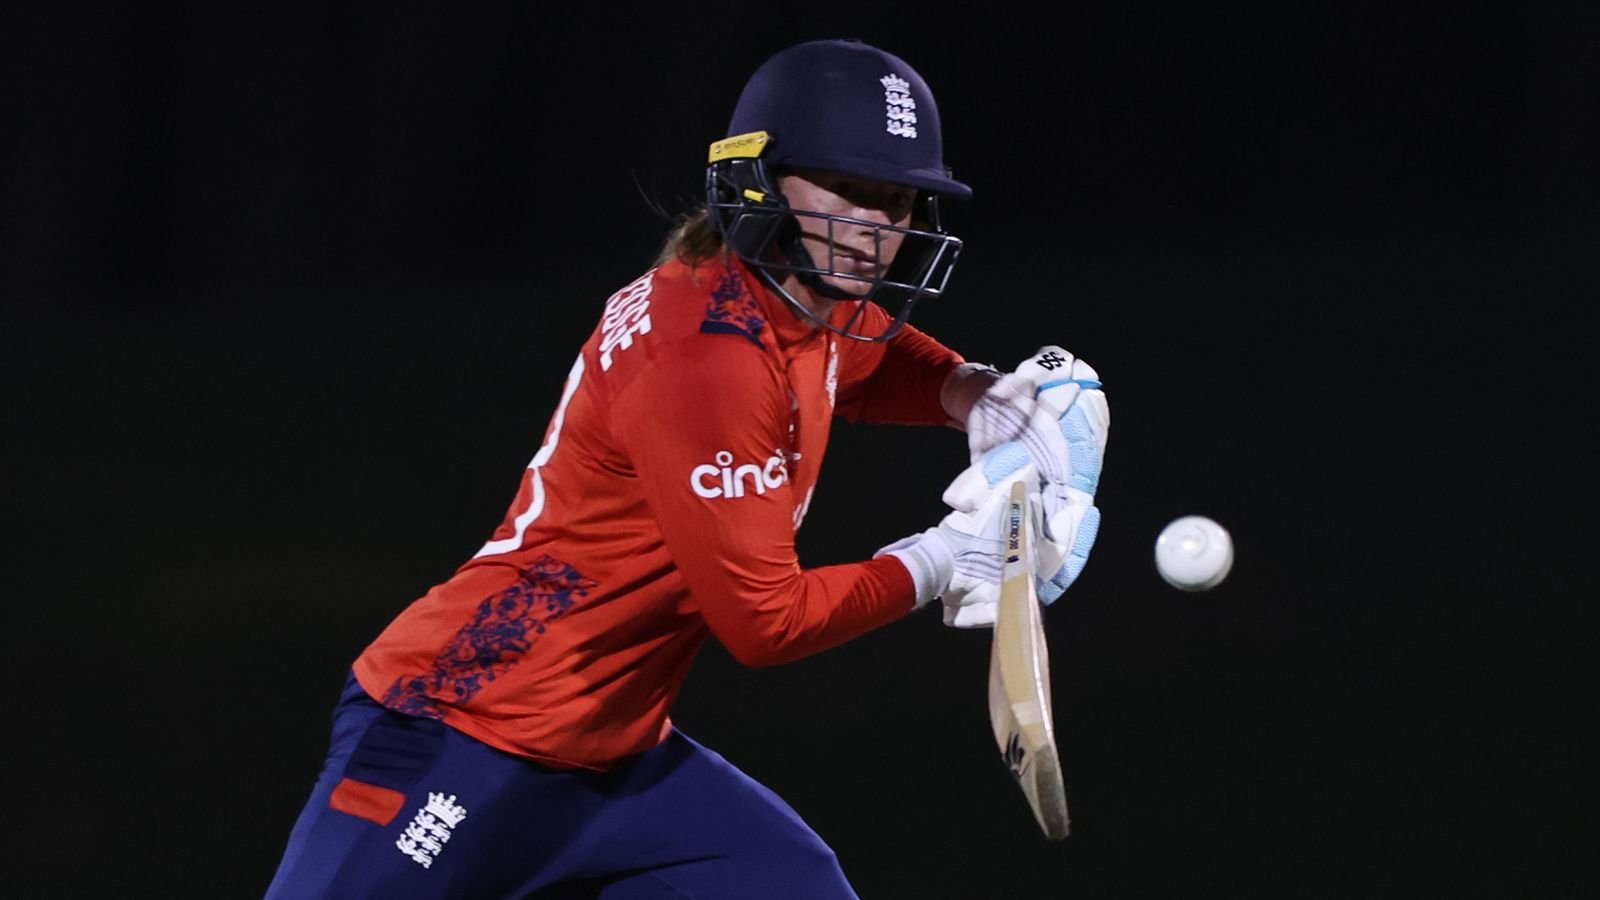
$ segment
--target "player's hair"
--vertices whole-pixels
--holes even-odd
[[[668,233],[654,263],[658,266],[677,259],[694,266],[728,252],[722,237],[712,225],[706,208],[701,206],[684,215]]]

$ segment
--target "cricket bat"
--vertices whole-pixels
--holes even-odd
[[[1014,484],[1003,524],[1004,535],[1002,583],[993,635],[989,681],[989,711],[995,739],[1006,765],[1016,779],[1046,837],[1057,841],[1069,834],[1069,818],[1063,777],[1053,729],[1047,645],[1029,557],[1031,553],[1030,510],[1024,482]]]

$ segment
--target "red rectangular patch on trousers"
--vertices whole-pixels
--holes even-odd
[[[334,788],[328,802],[329,807],[337,811],[368,820],[380,825],[386,825],[394,819],[405,803],[405,794],[396,790],[362,782],[346,777]]]

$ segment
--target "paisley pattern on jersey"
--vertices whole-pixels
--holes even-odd
[[[524,569],[517,582],[480,603],[471,621],[457,632],[436,658],[432,671],[424,675],[398,678],[382,698],[382,704],[401,713],[441,719],[440,701],[454,705],[465,704],[485,686],[523,659],[546,629],[586,596],[597,584],[567,563],[544,554]]]
[[[738,272],[729,269],[722,276],[717,286],[711,293],[705,318],[700,327],[700,331],[706,333],[726,333],[742,335],[760,347],[762,343],[760,336],[768,324],[761,315],[756,301]]]

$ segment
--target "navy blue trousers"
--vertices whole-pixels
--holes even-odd
[[[784,801],[717,755],[675,730],[665,742],[609,773],[555,771],[490,747],[435,720],[397,714],[370,700],[352,678],[338,702],[327,763],[293,830],[267,899],[294,898],[507,898],[627,900],[631,898],[855,898],[832,852]]]

